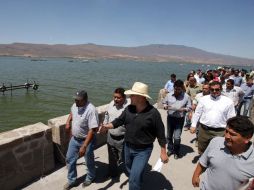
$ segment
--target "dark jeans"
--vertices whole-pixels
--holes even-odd
[[[153,149],[153,146],[145,148],[140,149],[136,149],[131,147],[126,144],[125,145],[124,149],[125,155],[125,162],[127,171],[129,175],[129,190],[139,190],[141,189],[142,177],[146,164],[147,164],[150,157],[151,153]]]
[[[123,146],[118,148],[107,143],[108,151],[108,156],[109,164],[108,168],[109,170],[109,174],[111,177],[115,177],[118,176],[118,167],[121,161],[123,161],[123,154],[122,156],[123,152]]]
[[[167,132],[168,148],[167,146],[168,151],[172,153],[173,151],[175,154],[179,154],[180,148],[181,139],[181,135],[184,123],[184,117],[180,118],[173,117],[168,115],[167,120]]]

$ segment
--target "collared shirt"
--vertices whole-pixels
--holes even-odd
[[[111,122],[118,117],[119,117],[126,107],[130,104],[130,100],[128,99],[126,99],[124,103],[121,107],[118,107],[115,105],[113,100],[108,104],[107,109],[108,114],[108,118],[105,118],[103,123],[107,123]],[[110,129],[108,130],[107,141],[109,144],[114,145],[115,145],[115,143],[119,142],[119,144],[122,144],[124,138],[120,140],[116,140],[112,139],[111,135],[116,136],[123,136],[125,134],[126,130],[125,126],[119,126],[118,128]],[[109,121],[106,121],[107,120]]]
[[[203,77],[199,77],[198,75],[194,75],[195,78],[198,84],[203,84],[205,82],[205,78]]]
[[[89,129],[96,128],[98,127],[99,122],[98,118],[98,114],[95,107],[89,102],[87,102],[87,104],[83,107],[77,107],[75,103],[73,104],[71,108],[72,118],[72,135],[78,138],[84,138],[87,136]]]
[[[238,105],[240,102],[244,94],[243,90],[239,87],[238,86],[234,86],[234,88],[230,90],[225,87],[226,88],[223,88],[222,94],[226,96],[231,99],[234,103],[234,106]]]
[[[160,146],[164,146],[166,143],[165,130],[164,125],[162,121],[161,116],[157,109],[155,109],[148,101],[147,103],[147,107],[141,112],[137,113],[136,108],[134,105],[129,105],[122,113],[119,117],[115,119],[112,123],[114,127],[115,128],[122,125],[125,125],[126,129],[125,138],[125,142],[130,143],[136,145],[149,145],[153,143],[156,137],[157,137]]]
[[[215,99],[210,95],[206,95],[208,96],[203,96],[200,100],[197,106],[194,114],[193,114],[191,127],[196,127],[198,122],[198,121],[203,124],[213,128],[225,128],[226,126],[226,121],[230,118],[235,116],[235,110],[233,101],[227,97],[223,95],[221,95]]]
[[[241,154],[237,155],[232,155],[228,148],[225,146],[225,142],[224,137],[214,137],[209,144],[209,145],[199,160],[201,165],[206,168],[207,168],[203,175],[203,177],[200,186],[202,190],[211,190],[209,189],[223,190],[227,189],[234,190],[239,189],[241,185],[244,185],[250,178],[254,177],[254,150],[252,142],[247,151]]]
[[[195,94],[202,92],[202,85],[197,84],[193,87],[190,87],[190,85],[186,88],[186,92],[190,97],[192,101],[195,97],[197,95]]]
[[[164,89],[165,89],[169,92],[173,91],[174,87],[174,82],[171,80],[170,80],[165,84]]]
[[[245,93],[243,98],[250,98],[251,99],[253,97],[254,93],[254,85],[250,86],[249,86],[245,83],[240,86],[241,88],[244,92]]]
[[[240,76],[236,76],[232,79],[234,80],[234,84],[235,86],[239,86],[240,87],[242,83],[242,77]]]
[[[167,95],[164,99],[162,103],[165,105],[170,106],[168,110],[168,115],[171,115],[169,116],[180,118],[185,116],[187,112],[191,110],[191,101],[189,95],[184,92],[183,92],[176,98],[174,94],[174,92],[170,92],[172,93],[168,93]],[[184,111],[180,111],[178,110],[183,108],[187,109]]]

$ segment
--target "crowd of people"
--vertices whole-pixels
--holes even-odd
[[[87,174],[82,186],[89,186],[96,178],[94,155],[94,149],[96,138],[96,133],[107,133],[108,161],[108,176],[114,178],[119,176],[120,165],[124,165],[129,181],[129,190],[137,190],[141,189],[144,170],[153,150],[153,144],[156,138],[161,148],[160,161],[166,164],[170,156],[174,154],[174,159],[181,159],[181,135],[184,128],[196,136],[196,143],[200,157],[199,161],[193,175],[192,182],[193,186],[203,189],[237,189],[248,182],[250,178],[254,178],[254,154],[253,145],[251,141],[254,131],[253,123],[247,118],[251,113],[252,103],[254,92],[253,77],[254,73],[248,73],[243,70],[219,67],[218,69],[204,72],[202,70],[192,71],[188,74],[186,81],[178,79],[175,74],[171,74],[170,79],[165,85],[164,89],[160,91],[160,100],[167,113],[167,135],[159,111],[149,103],[149,97],[148,85],[141,82],[135,82],[130,90],[125,90],[120,87],[115,89],[113,93],[113,100],[108,104],[103,122],[99,123],[98,114],[95,108],[88,100],[87,92],[83,90],[76,93],[74,97],[75,102],[72,106],[70,114],[66,123],[66,131],[71,134],[66,160],[68,171],[68,181],[64,187],[65,190],[77,186],[77,178],[76,163],[79,157],[84,156],[87,167]],[[200,182],[200,176],[203,172],[205,177]],[[231,165],[226,169],[227,164]]]

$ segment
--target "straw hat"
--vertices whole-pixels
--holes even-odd
[[[146,84],[139,82],[135,82],[132,87],[132,89],[128,90],[125,91],[124,94],[129,95],[138,95],[143,96],[147,98],[152,99],[148,94],[148,86]]]

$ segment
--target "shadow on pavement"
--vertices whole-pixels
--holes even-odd
[[[105,186],[97,190],[106,190],[111,188],[115,183],[119,183],[120,181],[120,175],[123,173],[125,173],[124,169],[125,167],[123,164],[119,166],[119,176],[117,177],[112,178],[108,176],[108,165],[109,164],[105,163],[99,161],[97,161],[95,162],[96,168],[96,176],[95,183],[106,183],[104,182],[109,181]],[[125,181],[121,183],[119,188],[122,189],[128,182],[128,180]]]
[[[147,168],[146,168],[143,180],[142,190],[173,190],[173,187],[169,180],[166,179],[164,175],[159,172],[151,170],[151,166],[149,164]]]
[[[185,156],[189,153],[190,153],[194,152],[193,148],[189,146],[182,144],[181,143],[180,152],[180,158],[184,157]]]

